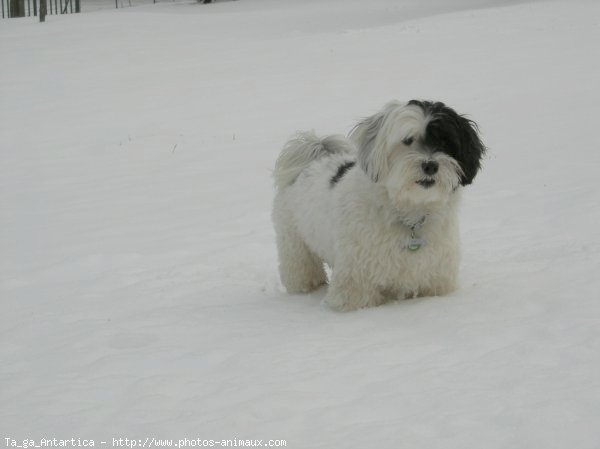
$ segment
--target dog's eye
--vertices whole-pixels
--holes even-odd
[[[413,143],[414,139],[412,136],[404,139],[403,142],[406,146],[410,146]]]

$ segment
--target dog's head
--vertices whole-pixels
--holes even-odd
[[[470,184],[480,169],[480,162],[485,150],[478,134],[477,125],[472,121],[458,114],[441,102],[411,100],[407,103],[393,101],[385,105],[381,111],[359,122],[352,131],[350,136],[356,143],[359,149],[358,163],[372,181],[382,183],[386,186],[391,199],[398,202],[428,203],[447,200],[452,192],[458,187]]]

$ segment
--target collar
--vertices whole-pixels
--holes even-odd
[[[421,228],[425,222],[428,215],[429,214],[424,214],[416,221],[409,220],[405,219],[399,219],[399,223],[400,223],[408,228],[413,232]]]
[[[426,244],[426,240],[416,235],[416,231],[422,227],[427,217],[427,214],[424,214],[420,219],[415,222],[409,222],[405,220],[399,220],[403,225],[410,229],[410,237],[407,243],[404,244],[404,248],[412,252],[418,251],[422,247]]]

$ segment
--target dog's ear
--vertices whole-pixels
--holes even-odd
[[[481,165],[481,160],[486,150],[480,138],[477,124],[473,121],[459,115],[457,119],[460,144],[458,150],[457,158],[463,172],[461,179],[461,185],[465,186],[471,184],[476,175],[480,169]]]
[[[420,102],[413,100],[408,104],[418,104],[430,118],[426,128],[424,139],[426,145],[433,149],[447,153],[457,161],[461,169],[460,184],[464,186],[471,184],[481,166],[481,160],[486,150],[479,136],[479,131],[476,123],[440,102]]]
[[[377,137],[383,125],[386,115],[385,109],[375,114],[360,121],[352,130],[349,136],[356,144],[358,148],[358,164],[367,175],[376,183],[387,170],[387,161],[382,154],[382,150],[377,146],[381,145]]]

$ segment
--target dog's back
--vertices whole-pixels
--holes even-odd
[[[330,156],[340,154],[352,155],[357,151],[351,142],[343,136],[339,135],[332,135],[321,139],[312,132],[299,132],[286,143],[275,165],[274,176],[276,187],[281,190],[292,185],[300,174],[310,163],[319,159],[325,156]]]

